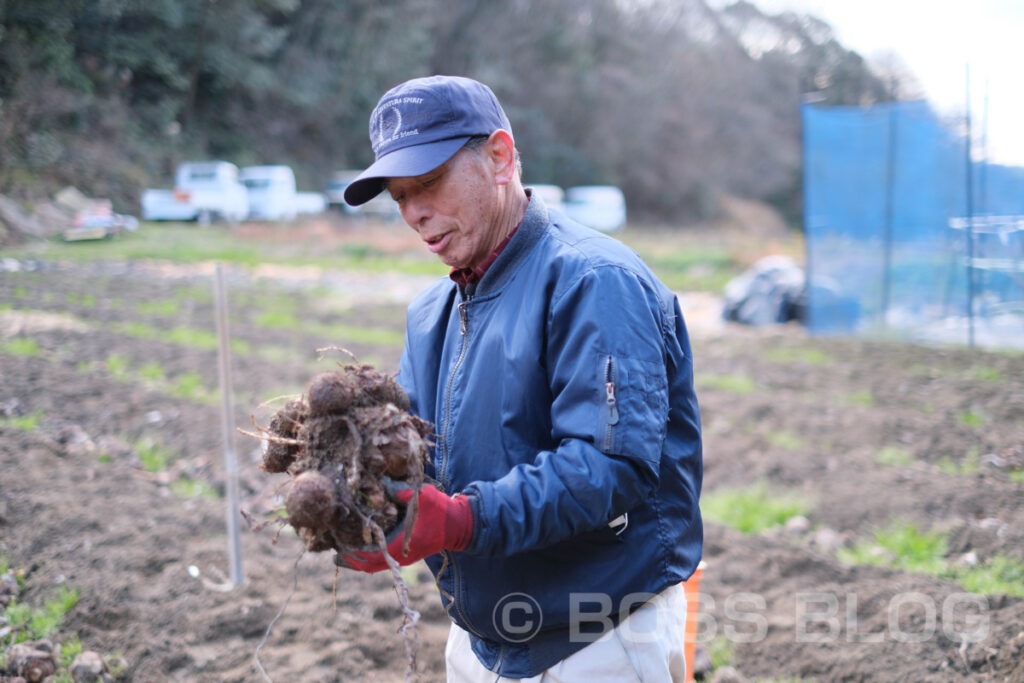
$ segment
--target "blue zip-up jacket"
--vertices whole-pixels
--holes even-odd
[[[447,492],[469,495],[475,520],[473,538],[464,552],[445,552],[428,558],[450,617],[471,634],[474,653],[486,668],[509,678],[533,677],[587,644],[619,618],[618,609],[638,607],[636,594],[655,593],[690,576],[702,555],[702,526],[698,504],[702,474],[701,438],[689,340],[677,299],[632,251],[614,239],[573,222],[533,197],[520,227],[469,297],[447,278],[421,292],[408,310],[406,342],[398,379],[410,398],[413,412],[435,424],[432,474]]]

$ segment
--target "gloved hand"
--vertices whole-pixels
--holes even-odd
[[[450,497],[433,486],[427,485],[420,489],[418,511],[412,530],[407,554],[402,552],[406,534],[402,526],[397,527],[387,547],[388,553],[402,566],[412,564],[428,556],[447,550],[461,551],[467,547],[472,537],[474,519],[469,499],[465,495],[457,494]],[[346,554],[337,554],[334,560],[336,565],[369,573],[380,571],[388,568],[382,552],[378,551],[356,551]],[[393,484],[389,482],[389,487],[397,499],[408,506],[414,495],[414,490],[406,485]]]

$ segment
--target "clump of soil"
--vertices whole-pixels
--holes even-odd
[[[268,429],[261,429],[266,446],[261,468],[272,473],[287,472],[291,477],[285,500],[288,521],[298,532],[308,550],[318,552],[333,549],[342,553],[378,542],[375,530],[388,534],[404,519],[409,530],[415,518],[415,497],[408,510],[389,492],[385,481],[405,482],[418,491],[423,482],[429,436],[433,426],[408,412],[409,399],[394,379],[366,365],[348,365],[339,370],[316,375],[303,397],[290,401],[273,416]]]

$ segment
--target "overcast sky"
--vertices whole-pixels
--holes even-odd
[[[966,73],[969,65],[972,98],[971,117],[977,141],[986,127],[990,160],[1024,167],[1024,0],[750,0],[768,14],[789,10],[816,15],[831,25],[841,43],[868,58],[884,52],[896,52],[924,87],[926,96],[941,114],[964,116],[966,94]],[[985,106],[986,92],[988,101],[986,126]],[[729,2],[719,1],[712,4],[720,6]]]

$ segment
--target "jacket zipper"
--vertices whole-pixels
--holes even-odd
[[[468,303],[470,299],[468,298],[458,304],[458,310],[460,325],[460,334],[462,338],[460,352],[449,376],[446,389],[444,424],[444,430],[442,440],[444,450],[439,477],[447,490],[449,482],[447,475],[447,465],[449,454],[448,434],[451,410],[452,392],[455,376],[465,356],[468,344]]]
[[[604,450],[607,453],[612,447],[613,426],[617,424],[619,419],[617,407],[617,401],[615,393],[615,384],[614,361],[612,356],[608,356],[606,361],[605,374],[605,386],[607,411],[606,422],[606,430]]]
[[[445,489],[449,488],[449,482],[447,474],[447,465],[449,454],[448,430],[449,428],[453,387],[456,374],[464,359],[468,345],[468,304],[472,297],[467,298],[458,304],[458,311],[460,326],[460,334],[462,338],[460,351],[448,379],[446,390],[443,445],[443,454],[440,472],[440,479]],[[452,569],[453,577],[452,603],[463,623],[472,634],[480,638],[485,637],[473,628],[456,597],[459,593],[460,575],[454,554],[449,555],[447,551],[442,551],[442,555],[447,555],[448,563]]]

